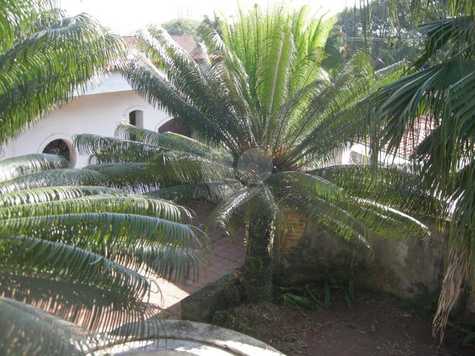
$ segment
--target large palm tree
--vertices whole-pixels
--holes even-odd
[[[449,203],[445,214],[451,221],[449,232],[451,247],[447,268],[440,295],[438,309],[434,318],[434,335],[439,335],[442,341],[449,315],[458,300],[470,270],[474,254],[473,244],[475,240],[473,221],[475,217],[475,193],[472,180],[475,175],[474,107],[473,102],[475,78],[475,53],[473,43],[475,39],[475,3],[471,1],[450,0],[445,3],[450,16],[424,25],[420,29],[427,35],[425,50],[406,76],[384,88],[370,100],[381,108],[385,139],[394,150],[398,147],[406,131],[413,130],[418,120],[423,116],[430,121],[434,129],[418,147],[413,157],[420,172],[426,187]],[[425,1],[412,0],[413,9],[424,11]],[[440,2],[431,5],[443,6]]]
[[[83,135],[76,138],[76,144],[82,152],[92,154],[102,165],[98,170],[112,179],[137,175],[138,170],[145,172],[137,181],[147,185],[158,184],[160,188],[153,196],[179,199],[204,198],[217,202],[216,221],[224,228],[236,211],[243,211],[247,228],[247,256],[243,274],[248,298],[253,301],[268,300],[272,295],[272,254],[279,207],[288,206],[299,210],[335,233],[364,242],[369,233],[378,233],[384,236],[407,236],[409,231],[428,232],[422,224],[394,208],[413,212],[423,205],[434,207],[433,200],[418,192],[416,182],[410,175],[396,170],[361,167],[326,167],[340,150],[355,138],[363,138],[367,133],[366,115],[371,109],[365,105],[357,105],[360,99],[395,75],[393,69],[375,74],[365,55],[360,54],[332,81],[321,67],[327,34],[331,26],[323,19],[309,20],[305,7],[296,13],[280,8],[264,12],[257,8],[246,14],[242,12],[236,22],[208,22],[203,31],[210,57],[203,63],[197,63],[160,28],[152,27],[141,35],[141,45],[149,57],[138,57],[129,64],[126,73],[131,84],[152,103],[184,121],[205,143],[171,133],[161,134],[128,126],[120,127],[116,138]],[[416,197],[420,205],[410,203]]]
[[[84,331],[68,333],[72,328],[45,315],[24,304],[13,302],[10,298],[36,306],[83,326],[85,330],[108,331],[121,324],[142,319],[147,315],[146,301],[153,284],[146,276],[151,273],[173,278],[184,276],[196,261],[197,250],[203,246],[203,233],[190,225],[191,213],[187,210],[170,202],[140,196],[138,191],[131,191],[124,182],[112,182],[96,171],[69,169],[67,160],[59,156],[34,154],[0,161],[0,350],[0,354],[64,354],[76,349],[77,335],[84,336]],[[90,78],[121,58],[122,43],[85,14],[67,19],[46,0],[3,0],[0,6],[0,145],[5,143],[55,105],[67,101],[85,86]]]

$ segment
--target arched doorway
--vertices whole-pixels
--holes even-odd
[[[73,165],[74,163],[74,153],[72,152],[72,148],[70,144],[64,140],[62,139],[55,139],[47,144],[42,151],[42,153],[49,154],[53,154],[58,155],[63,157],[67,160]]]
[[[191,130],[185,125],[181,119],[176,118],[168,121],[159,127],[158,131],[159,133],[170,132],[178,133],[179,134],[190,137],[191,135]]]

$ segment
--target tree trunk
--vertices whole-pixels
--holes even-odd
[[[273,293],[273,252],[275,232],[275,214],[264,202],[254,201],[250,210],[250,217],[247,229],[247,249],[246,260],[244,265],[243,284],[247,300],[251,302],[268,302],[272,301]]]

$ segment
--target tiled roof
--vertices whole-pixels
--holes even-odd
[[[415,152],[417,148],[422,142],[431,132],[435,128],[435,124],[433,120],[429,117],[420,117],[414,121],[413,127],[407,129],[401,140],[400,144],[397,150],[396,155],[404,159],[409,159]],[[363,139],[356,142],[369,148],[369,139]],[[394,152],[389,152],[387,146],[381,149],[384,152],[392,153]]]
[[[401,141],[397,154],[405,158],[409,158],[416,150],[419,145],[431,132],[435,127],[433,120],[429,117],[421,117],[416,119],[412,128],[409,129],[404,135]]]
[[[175,42],[179,45],[185,50],[192,55],[192,56],[196,61],[203,59],[204,54],[202,49],[198,42],[190,35],[171,35]],[[126,44],[132,47],[137,46],[138,40],[136,36],[123,36],[122,38]]]

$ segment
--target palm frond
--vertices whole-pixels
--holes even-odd
[[[225,180],[226,181],[210,182],[202,184],[183,184],[175,186],[163,187],[157,191],[145,194],[149,197],[156,197],[179,202],[184,202],[192,200],[204,200],[216,204],[227,199],[235,192],[243,188],[243,186],[239,181]]]
[[[87,81],[114,60],[122,52],[122,44],[119,39],[111,35],[85,14],[70,18],[63,18],[35,33],[21,33],[25,28],[16,28],[14,33],[17,37],[15,41],[9,41],[9,46],[0,51],[0,101],[3,123],[0,135],[0,142],[4,143],[9,139],[13,137],[40,117],[55,104],[69,100],[74,94],[74,90],[79,87],[85,88]]]
[[[403,238],[409,236],[426,236],[430,233],[425,225],[413,218],[397,210],[371,200],[354,197],[338,186],[320,177],[297,172],[279,173],[272,178],[273,186],[276,195],[285,203],[294,205],[307,215],[328,226],[336,223],[339,228],[337,232],[348,238],[356,237],[361,239],[374,234],[384,237]]]
[[[345,189],[345,191],[354,196],[361,198],[371,199],[378,202],[411,214],[415,214],[419,216],[430,216],[441,219],[447,208],[444,203],[432,195],[421,182],[420,176],[396,168],[374,167],[359,165],[344,165],[321,168],[314,171],[312,173],[322,177]]]
[[[145,144],[156,146],[166,150],[169,150],[185,152],[205,158],[221,160],[230,164],[232,163],[232,156],[224,151],[212,148],[192,138],[171,132],[157,133],[153,131],[142,129],[129,125],[121,124],[116,130],[116,136],[121,139],[129,140],[132,138]]]
[[[221,202],[216,208],[213,214],[215,218],[216,224],[222,229],[227,232],[227,227],[230,220],[235,213],[247,203],[257,196],[262,188],[261,186],[256,188],[244,188],[239,190]]]
[[[30,154],[2,160],[0,160],[0,183],[23,175],[35,173],[51,169],[67,168],[69,164],[66,159],[60,156],[45,154]]]
[[[115,195],[109,196],[105,195],[84,197],[71,200],[64,200],[32,203],[0,208],[0,219],[7,219],[21,217],[26,217],[53,215],[74,214],[78,214],[84,211],[92,213],[102,213],[106,212],[141,215],[155,217],[177,222],[189,222],[191,219],[191,213],[186,209],[165,200],[153,199],[149,199],[137,196],[121,196]]]
[[[367,226],[355,217],[343,207],[338,205],[339,200],[343,202],[344,198],[339,198],[344,195],[340,188],[329,182],[321,178],[303,174],[298,172],[283,172],[271,176],[269,183],[277,199],[285,206],[294,207],[305,215],[324,225],[345,238],[355,238],[366,243],[366,238],[369,232]]]
[[[120,139],[128,141],[134,141],[141,142],[144,144],[152,146],[159,146],[159,142],[160,134],[154,131],[137,127],[129,124],[122,123],[117,126],[115,131],[114,136]]]
[[[125,75],[132,87],[147,99],[151,104],[164,110],[172,117],[176,117],[181,119],[191,127],[195,131],[200,133],[214,142],[219,143],[224,142],[230,147],[236,144],[224,137],[216,123],[209,119],[205,114],[195,107],[188,97],[177,89],[154,65],[144,58],[139,57],[128,63],[125,69]]]
[[[364,53],[357,53],[345,66],[340,74],[333,83],[321,89],[311,100],[307,109],[303,111],[302,115],[295,120],[285,139],[295,144],[291,151],[286,158],[289,164],[311,165],[312,161],[323,162],[337,150],[346,146],[349,142],[365,140],[370,136],[372,127],[376,120],[375,110],[371,103],[366,99],[368,95],[395,79],[400,77],[404,69],[404,63],[399,63],[375,72],[370,57]]]
[[[87,345],[83,343],[85,338],[84,331],[77,327],[40,310],[7,298],[0,298],[0,339],[3,341],[0,344],[0,352],[5,355],[12,354],[33,354],[38,355],[42,354],[57,355],[83,355],[87,350]]]
[[[142,265],[145,271],[154,273],[170,281],[178,281],[182,282],[186,279],[199,280],[199,270],[198,266],[206,263],[207,253],[207,247],[198,249],[191,247],[177,247],[166,245],[158,246],[143,246],[135,247],[132,252],[136,258],[136,263]]]
[[[0,274],[0,283],[8,282],[11,287],[2,291],[3,296],[48,312],[59,318],[63,319],[63,323],[71,322],[77,327],[83,328],[83,336],[88,337],[84,341],[87,348],[96,346],[98,342],[111,341],[107,333],[122,325],[130,323],[140,323],[157,313],[157,309],[140,301],[128,298],[124,295],[123,291],[92,286],[82,281],[73,281],[51,278],[49,274],[41,275],[37,274],[32,276],[21,275],[17,272]],[[116,342],[127,341],[115,339]]]
[[[36,204],[45,203],[55,201],[62,201],[75,199],[84,197],[100,195],[104,194],[108,196],[116,196],[123,195],[123,192],[117,189],[99,186],[56,186],[58,187],[35,188],[27,189],[4,194],[0,197],[0,208],[15,206],[17,205]]]
[[[9,193],[26,189],[55,186],[76,185],[105,185],[106,181],[106,177],[95,171],[83,169],[54,169],[22,176],[0,183],[0,191],[2,194]]]
[[[126,141],[111,137],[106,137],[90,134],[81,134],[74,137],[74,144],[77,149],[79,154],[88,155],[92,155],[100,163],[105,163],[139,161],[145,161],[153,157],[160,150],[157,146],[149,145],[135,141]]]
[[[78,213],[34,216],[3,219],[0,231],[4,234],[18,234],[53,241],[62,241],[86,248],[98,253],[102,253],[106,250],[119,252],[133,245],[148,244],[167,244],[171,246],[198,248],[205,245],[205,237],[203,233],[192,226],[154,217],[122,213],[104,213],[84,212]]]
[[[196,184],[210,183],[227,179],[235,179],[235,173],[233,168],[219,161],[207,159],[181,152],[168,152],[158,154],[150,163],[150,170],[160,176],[160,180],[164,187],[182,184]]]
[[[126,300],[142,300],[150,290],[150,283],[146,278],[135,271],[122,266],[114,261],[92,252],[59,242],[49,241],[25,237],[0,237],[2,273],[15,272],[30,276],[49,276],[53,279],[88,285],[98,288],[103,288],[112,290]],[[6,294],[9,287],[5,286],[1,292]]]
[[[134,162],[123,162],[119,163],[115,163],[91,165],[86,167],[88,171],[92,171],[105,178],[104,185],[136,193],[144,193],[157,190],[161,185],[160,172],[158,174],[149,168],[150,164],[148,163]]]

